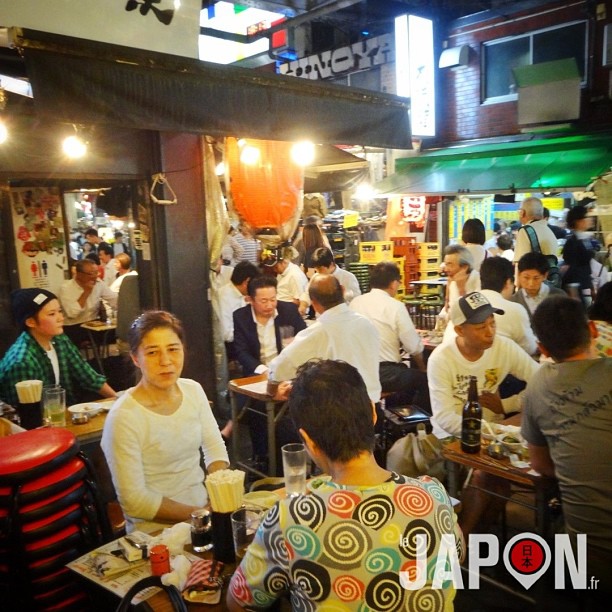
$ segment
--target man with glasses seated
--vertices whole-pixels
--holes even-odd
[[[59,297],[65,318],[64,331],[77,346],[88,339],[86,332],[80,327],[83,323],[94,320],[99,318],[100,307],[102,298],[113,308],[117,307],[117,294],[109,289],[98,277],[98,268],[94,261],[86,259],[77,261],[75,274],[74,278],[63,283],[60,289]]]

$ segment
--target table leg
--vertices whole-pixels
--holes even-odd
[[[275,402],[268,401],[266,404],[266,412],[268,435],[268,464],[269,466],[268,471],[272,476],[276,476],[276,430],[275,407]]]
[[[87,329],[87,332],[94,352],[94,356],[98,365],[101,374],[105,375],[105,373],[100,353],[97,343],[91,330]]]
[[[239,451],[240,421],[242,417],[242,414],[238,407],[236,395],[233,391],[230,391],[230,395],[231,413],[233,426],[232,437],[232,453],[234,462],[239,463]]]

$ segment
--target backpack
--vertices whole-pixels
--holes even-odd
[[[548,263],[548,270],[547,281],[555,287],[560,288],[562,287],[562,276],[561,271],[558,265],[558,259],[556,255],[550,254],[551,255],[544,255]],[[537,235],[533,227],[526,225],[524,227],[530,242],[532,251],[537,253],[541,253],[541,249]]]

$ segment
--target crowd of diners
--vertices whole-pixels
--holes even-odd
[[[229,609],[263,609],[288,596],[295,610],[338,605],[379,609],[393,601],[392,609],[450,610],[455,593],[451,586],[432,590],[433,564],[445,535],[453,539],[459,560],[463,558],[471,533],[489,531],[504,502],[473,487],[463,490],[458,517],[443,484],[425,474],[417,478],[388,471],[374,456],[381,393],[394,395],[400,403],[415,403],[431,414],[433,433],[441,445],[461,435],[461,408],[466,399],[469,376],[476,376],[484,420],[498,422],[518,411],[533,470],[559,481],[565,530],[575,545],[577,534],[587,533],[589,572],[600,580],[594,599],[611,595],[612,523],[609,502],[612,492],[612,365],[611,356],[612,295],[609,281],[578,300],[546,283],[548,264],[543,255],[525,250],[519,229],[512,262],[502,254],[484,255],[477,268],[469,244],[447,246],[443,259],[448,277],[444,341],[425,359],[423,344],[403,304],[395,299],[401,278],[395,263],[381,262],[371,269],[371,291],[362,295],[348,272],[335,265],[328,246],[304,247],[305,268],[293,263],[294,249],[262,266],[246,261],[237,262],[226,282],[217,286],[213,309],[231,360],[243,375],[267,374],[269,394],[287,403],[287,416],[279,423],[278,442],[302,440],[315,466],[329,479],[318,479],[307,496],[279,500],[267,513],[252,545],[231,579],[226,602]],[[129,530],[151,531],[188,519],[192,511],[208,505],[204,476],[231,465],[226,446],[232,424],[217,421],[201,384],[181,377],[190,333],[173,314],[163,311],[145,311],[132,323],[128,338],[130,359],[139,376],[137,385],[122,391],[106,418],[101,444]],[[92,316],[106,289],[89,263],[80,260],[71,291],[62,288],[59,297],[44,289],[19,289],[11,294],[12,313],[21,332],[0,363],[0,397],[9,404],[17,403],[14,386],[19,380],[36,379],[65,387],[69,404],[92,396],[115,398],[117,392],[84,358],[65,330]],[[422,589],[404,589],[399,575],[414,571],[419,533],[427,537],[427,577]],[[266,432],[255,415],[248,424],[254,455],[266,462]],[[504,497],[509,484],[502,479],[476,473],[473,482]],[[523,202],[522,222],[536,224],[543,219],[536,202]]]

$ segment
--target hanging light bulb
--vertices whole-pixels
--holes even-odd
[[[0,144],[3,144],[8,138],[8,131],[4,122],[0,120]]]
[[[245,145],[242,149],[240,154],[240,158],[241,162],[247,165],[255,165],[258,161],[260,157],[260,151],[258,148],[251,145]]]
[[[314,143],[308,141],[302,141],[294,144],[291,149],[291,158],[296,165],[306,166],[310,165],[314,159],[315,153]]]
[[[74,159],[83,157],[87,151],[87,146],[85,142],[79,137],[77,135],[73,135],[68,137],[64,139],[62,147],[65,154],[69,157]]]

